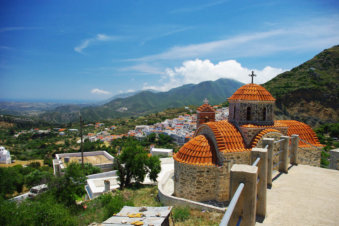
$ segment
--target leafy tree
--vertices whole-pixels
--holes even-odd
[[[48,185],[55,197],[57,201],[61,202],[68,206],[71,206],[75,204],[76,200],[80,197],[85,194],[84,186],[86,181],[85,174],[80,164],[72,162],[67,166],[66,171],[64,176],[54,178]]]
[[[49,181],[52,176],[52,174],[46,171],[43,171],[35,170],[25,176],[24,181],[25,179],[25,184],[29,187],[33,187],[33,186],[41,184],[45,184]]]
[[[161,169],[160,160],[156,157],[149,157],[147,152],[139,145],[129,145],[124,148],[121,154],[117,157],[118,173],[120,184],[121,189],[130,185],[133,179],[137,183],[143,182],[147,173],[150,173],[151,180],[156,181],[157,176]]]

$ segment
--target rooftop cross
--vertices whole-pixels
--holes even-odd
[[[251,82],[253,85],[253,77],[257,76],[254,74],[254,71],[251,72],[253,73],[248,76],[252,77]]]
[[[208,104],[209,103],[207,98],[204,99],[204,104]]]

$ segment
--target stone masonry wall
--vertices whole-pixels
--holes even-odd
[[[256,101],[240,101],[238,102],[230,102],[230,106],[229,119],[230,122],[235,122],[240,125],[245,124],[269,125],[273,124],[274,119],[273,108],[273,102],[271,103]],[[247,108],[250,107],[251,109],[251,119],[247,121]],[[266,117],[267,118],[263,119],[263,111],[265,107],[266,109]]]
[[[218,167],[214,165],[212,166],[192,165],[178,162],[174,160],[174,165],[175,169],[174,174],[174,196],[180,197],[196,201],[203,201],[216,200],[216,192],[218,185],[218,175],[219,177]]]
[[[299,148],[298,146],[298,160],[299,164],[314,166],[319,167],[321,162],[321,151],[315,148]]]

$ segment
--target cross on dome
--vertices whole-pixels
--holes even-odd
[[[209,103],[207,98],[204,99],[204,104],[208,104]]]
[[[253,85],[253,78],[256,76],[258,76],[254,74],[254,71],[251,72],[253,73],[249,75],[251,78],[251,82]]]

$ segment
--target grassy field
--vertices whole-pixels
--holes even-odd
[[[27,165],[33,162],[38,162],[42,165],[40,166],[44,165],[44,161],[39,159],[35,160],[29,160],[25,161],[19,160],[15,160],[15,162],[10,164],[0,164],[0,167],[11,167],[17,165]]]

